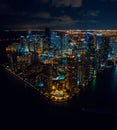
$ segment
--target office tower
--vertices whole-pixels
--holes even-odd
[[[95,38],[96,36],[96,48],[97,50],[101,48],[100,47],[102,43],[102,37],[103,37],[101,33],[96,33]]]
[[[51,32],[50,37],[50,41],[52,46],[56,45],[57,33],[58,32]]]
[[[85,68],[86,68],[85,77],[86,80],[92,80],[94,76],[94,70],[95,70],[97,66],[95,65],[97,65],[96,56],[96,46],[97,48],[96,43],[96,36],[95,35],[90,33],[91,32],[87,32],[85,36],[85,44],[87,45],[85,45],[87,49],[86,51],[86,55]]]
[[[63,35],[62,38],[63,46],[62,47],[64,52],[67,52],[68,50],[69,39],[67,35]]]
[[[43,73],[42,77],[44,84],[44,85],[46,89],[46,91],[50,92],[52,85],[52,64],[50,63],[44,63],[43,66]]]
[[[80,50],[79,53],[79,57],[77,58],[79,58],[78,62],[79,60],[78,65],[78,81],[80,85],[83,84],[85,84],[85,79],[86,81],[85,77],[88,75],[86,74],[87,70],[88,70],[86,64],[87,66],[86,58],[86,54],[85,50]]]
[[[110,38],[107,36],[103,36],[102,41],[101,47],[100,48],[101,62],[103,65],[106,65],[109,51],[110,47],[109,42],[110,44]]]
[[[112,40],[110,44],[111,50],[111,55],[113,56],[117,56],[117,40]]]
[[[67,80],[68,86],[71,91],[75,89],[74,88],[77,86],[77,82],[78,78],[77,79],[78,73],[78,59],[76,55],[70,54],[72,55],[68,55],[67,58],[67,73],[66,71],[67,75]]]
[[[11,70],[14,71],[14,57],[15,49],[12,45],[8,45],[8,47],[6,47],[7,57],[8,57],[9,65]]]
[[[85,48],[88,49],[94,49],[96,46],[96,39],[94,35],[89,32],[86,32],[85,37],[84,44],[85,42]]]

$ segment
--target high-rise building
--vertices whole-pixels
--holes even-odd
[[[110,47],[109,42],[110,44],[110,38],[107,36],[103,36],[102,41],[101,47],[100,48],[101,60],[102,64],[104,64],[105,65],[107,60]]]
[[[96,48],[97,50],[100,49],[101,43],[102,45],[102,34],[101,33],[97,33],[96,36]]]
[[[87,32],[85,36],[85,42],[86,50],[85,65],[86,70],[85,73],[85,77],[86,81],[91,80],[92,80],[92,79],[94,75],[94,70],[95,70],[97,66],[95,65],[97,64],[96,57],[96,48],[97,50],[96,41],[96,36],[93,34],[89,32]]]
[[[72,55],[68,55],[67,58],[67,80],[68,86],[71,91],[74,90],[74,89],[77,85],[78,77],[77,79],[78,75],[78,57],[76,55],[70,54]]]
[[[96,39],[94,35],[89,32],[86,32],[85,37],[85,42],[84,40],[85,44],[85,48],[88,49],[92,49],[96,47]]]
[[[12,45],[8,45],[8,47],[6,49],[8,59],[10,68],[13,72],[14,70],[14,57],[15,49]]]
[[[50,63],[47,63],[43,64],[43,74],[42,78],[43,78],[44,85],[47,91],[50,92],[50,88],[52,87],[52,64]]]

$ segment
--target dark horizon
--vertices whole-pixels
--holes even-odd
[[[117,22],[117,15],[115,12],[117,11],[116,7],[117,3],[117,0],[100,0],[96,1],[92,0],[58,0],[39,0],[41,1],[35,0],[31,1],[27,0],[16,0],[18,1],[11,0],[10,2],[6,0],[1,0],[0,3],[0,18],[1,16],[0,25],[0,29],[4,30],[15,29],[42,29],[46,27],[44,26],[47,26],[53,29],[116,29],[117,27],[116,20]]]

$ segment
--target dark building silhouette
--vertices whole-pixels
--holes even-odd
[[[70,54],[72,55],[68,55],[67,58],[67,79],[68,85],[70,88],[70,90],[74,90],[72,89],[75,88],[77,86],[77,82],[78,78],[77,80],[78,70],[78,59],[76,55]]]

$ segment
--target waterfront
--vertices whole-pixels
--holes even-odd
[[[0,76],[1,86],[0,84],[1,89],[0,93],[1,97],[1,117],[2,123],[5,129],[8,125],[10,129],[14,129],[27,127],[25,128],[32,128],[36,127],[39,129],[60,129],[58,130],[67,129],[78,129],[82,130],[87,129],[97,130],[102,129],[106,129],[110,130],[115,127],[116,123],[116,114],[117,104],[116,106],[117,98],[117,79],[116,81],[117,73],[117,67],[114,69],[106,69],[104,73],[98,75],[88,87],[81,90],[79,95],[75,97],[66,104],[55,104],[47,100],[40,94],[32,88],[24,84],[24,83],[8,74],[6,71],[1,68],[0,69]],[[2,57],[0,62],[1,64],[7,61],[4,53],[6,45],[1,44],[0,47],[0,57]]]
[[[97,78],[97,80],[92,82],[94,83],[89,86],[89,87],[84,89],[80,94],[80,95],[72,100],[67,104],[54,104],[44,99],[38,92],[31,88],[27,86],[26,86],[20,81],[12,77],[7,73],[5,73],[3,69],[0,72],[0,78],[1,84],[3,84],[1,87],[1,100],[2,106],[1,104],[2,111],[1,111],[3,115],[2,121],[9,124],[11,128],[16,126],[13,125],[14,123],[18,125],[23,126],[23,125],[28,127],[33,125],[44,128],[47,127],[45,124],[48,124],[48,128],[50,128],[56,126],[58,130],[59,129],[66,129],[70,128],[71,129],[76,127],[84,129],[87,128],[93,129],[95,126],[95,129],[111,129],[113,124],[114,122],[115,124],[116,112],[117,90],[116,86],[117,82],[115,77],[117,74],[117,70],[115,67],[115,70],[108,70]]]

